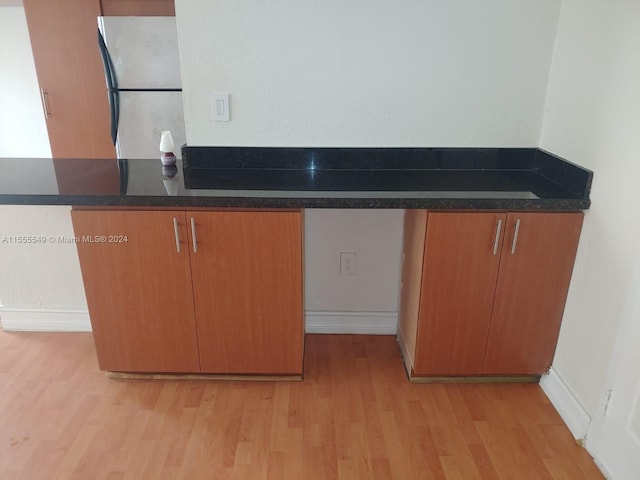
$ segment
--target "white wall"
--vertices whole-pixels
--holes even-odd
[[[0,157],[50,157],[51,153],[40,100],[35,70],[23,7],[0,7],[0,110]],[[0,243],[0,316],[4,324],[16,309],[34,310],[87,309],[77,255],[74,244],[30,246]],[[69,236],[73,234],[68,207],[46,207],[0,206],[0,236],[23,235]]]
[[[45,310],[50,309],[86,309],[86,303],[76,248],[74,244],[47,244],[36,245],[0,244],[0,307],[0,317],[3,321],[9,318],[9,313],[2,314],[2,310],[25,309]],[[70,237],[74,235],[68,207],[20,206],[0,206],[0,236],[26,235]]]
[[[306,209],[305,214],[305,252],[313,252],[312,256],[307,253],[305,272],[306,309],[310,311],[352,311],[397,312],[400,269],[398,259],[401,254],[401,234],[403,227],[403,215],[401,210],[340,210]],[[340,263],[339,252],[356,252],[356,276],[346,275],[339,275]],[[381,235],[381,230],[393,233]]]
[[[389,0],[300,2],[295,0],[278,0],[267,2],[213,0],[176,0],[176,5],[188,142],[193,145],[394,146],[538,146],[546,87],[560,0],[474,0],[405,2],[401,4]],[[231,93],[231,123],[212,122],[211,93]]]
[[[257,146],[537,146],[560,1],[496,0],[429,1],[396,3],[388,0],[303,2],[292,0],[265,2],[214,0],[175,0],[184,94],[187,142],[192,145]],[[397,310],[402,212],[306,211],[306,302],[308,310],[379,311]],[[231,94],[231,122],[213,123],[211,97],[213,91]],[[341,278],[336,267],[340,251],[357,251],[360,274],[355,278]]]
[[[0,7],[0,86],[0,106],[0,157],[18,156],[22,157],[35,156],[51,157],[45,122],[39,95],[39,91],[23,7]]]
[[[541,147],[593,170],[594,178],[591,194],[592,206],[586,213],[584,227],[559,341],[553,366],[590,415],[594,415],[600,401],[613,346],[619,329],[634,265],[640,256],[640,73],[640,2],[627,0],[564,0],[561,13],[540,143]]]

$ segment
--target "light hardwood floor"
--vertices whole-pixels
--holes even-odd
[[[603,479],[586,451],[577,445],[539,387],[533,384],[410,384],[406,378],[394,337],[307,335],[304,382],[222,382],[107,379],[98,369],[91,334],[0,333],[0,479],[276,479],[281,480],[346,479]]]

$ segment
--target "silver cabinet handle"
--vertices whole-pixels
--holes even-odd
[[[520,225],[520,219],[517,219],[515,223],[515,229],[512,243],[511,254],[515,254],[516,250]]]
[[[495,238],[493,246],[493,255],[497,255],[499,239],[500,237],[502,225],[502,219],[499,219],[497,225]]]
[[[191,217],[191,230],[192,234],[193,252],[197,254],[197,245],[196,232],[196,228],[195,219]]]
[[[176,246],[177,252],[180,253],[181,251],[180,238],[179,233],[178,222],[176,217],[173,217],[173,223],[175,236]]]
[[[48,100],[48,95],[47,91],[43,88],[40,89],[40,90],[43,107],[45,115],[46,119],[47,118],[51,117],[51,113],[49,109]]]

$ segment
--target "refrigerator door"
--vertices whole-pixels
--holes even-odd
[[[119,158],[133,159],[140,158],[160,158],[159,148],[161,132],[165,130],[170,130],[175,143],[175,156],[181,158],[181,146],[186,143],[182,97],[182,92],[137,92],[119,92],[119,122],[116,149]]]
[[[181,89],[180,68],[175,17],[98,17],[98,25],[111,59],[117,81],[117,89]]]

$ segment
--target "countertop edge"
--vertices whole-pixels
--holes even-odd
[[[512,199],[430,198],[426,199],[376,198],[306,198],[222,197],[110,196],[80,195],[36,195],[0,194],[0,204],[13,205],[119,207],[138,207],[197,208],[207,207],[220,208],[310,208],[343,209],[347,208],[394,209],[490,210],[557,211],[572,211],[590,209],[590,199]]]

